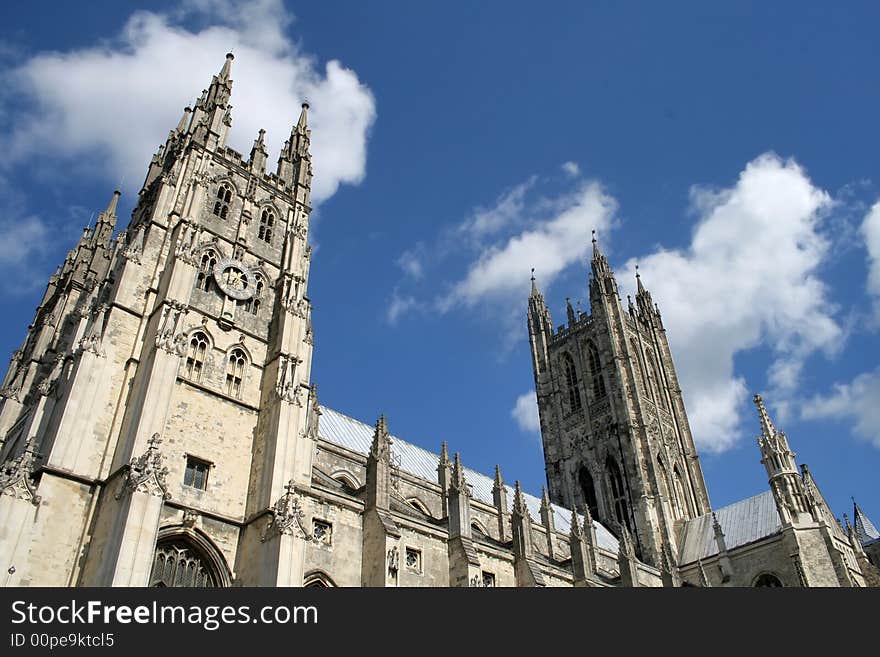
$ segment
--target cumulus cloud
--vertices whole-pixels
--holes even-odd
[[[5,117],[1,139],[6,166],[28,160],[51,149],[59,166],[76,161],[79,172],[88,169],[115,184],[124,176],[129,189],[138,190],[152,153],[178,121],[184,106],[192,103],[222,65],[226,51],[233,51],[233,126],[228,144],[247,155],[260,127],[266,129],[271,163],[276,157],[297,118],[302,100],[310,100],[314,178],[313,200],[317,203],[330,197],[341,184],[357,184],[365,175],[367,138],[376,113],[373,95],[354,72],[333,59],[321,67],[314,57],[302,52],[285,31],[293,19],[280,0],[260,0],[248,3],[234,0],[187,0],[169,12],[137,11],[131,15],[118,35],[94,45],[64,52],[42,52],[20,63],[3,76]]]
[[[537,176],[532,176],[529,180],[506,191],[496,200],[495,204],[487,208],[481,207],[476,209],[465,221],[458,225],[456,232],[467,236],[477,243],[485,237],[496,234],[501,230],[510,226],[520,223],[525,207],[525,199],[527,192],[536,184]]]
[[[540,423],[536,395],[533,389],[517,397],[514,407],[511,411],[511,415],[521,430],[525,432],[540,434]]]
[[[567,161],[561,165],[562,170],[569,176],[575,178],[580,176],[581,171],[579,166],[576,162],[572,161]]]
[[[861,231],[864,238],[868,254],[869,268],[867,287],[868,292],[874,299],[875,319],[880,323],[880,202],[876,202],[867,215],[861,227]]]
[[[690,204],[699,219],[687,250],[659,250],[638,259],[643,280],[660,306],[688,409],[692,429],[700,447],[718,452],[728,448],[740,437],[739,418],[748,397],[746,381],[734,371],[736,354],[763,345],[774,355],[766,375],[772,387],[770,393],[784,403],[797,384],[804,361],[819,349],[830,355],[841,346],[845,334],[834,317],[834,307],[817,272],[827,254],[828,244],[820,232],[822,218],[832,203],[828,194],[815,186],[794,159],[784,160],[773,154],[765,154],[748,163],[734,186],[724,189],[692,188]],[[618,277],[623,287],[631,285],[636,259],[631,259]]]
[[[875,446],[880,448],[880,385],[880,367],[872,372],[860,374],[849,384],[835,384],[831,393],[827,395],[816,395],[802,407],[802,416],[806,419],[847,419],[854,422],[855,433]]]
[[[549,286],[564,269],[584,259],[590,246],[590,231],[594,229],[604,232],[610,228],[617,206],[616,201],[606,193],[597,181],[585,181],[578,186],[577,190],[560,198],[521,208],[520,215],[528,227],[510,237],[491,243],[481,250],[463,278],[454,284],[451,291],[437,301],[438,310],[447,311],[456,306],[471,307],[480,302],[487,301],[507,303],[512,310],[521,312],[529,287],[529,270],[532,266],[539,272],[542,285]],[[551,216],[542,219],[534,214],[548,208],[554,209]]]

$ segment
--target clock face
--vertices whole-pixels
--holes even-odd
[[[220,289],[231,298],[238,300],[246,300],[254,296],[256,289],[256,276],[238,260],[224,258],[217,263],[213,271],[214,278]]]

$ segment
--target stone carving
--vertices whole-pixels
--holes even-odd
[[[279,362],[278,377],[276,381],[275,391],[279,398],[284,401],[302,406],[301,395],[301,388],[296,381],[296,367],[303,361],[295,356],[289,355],[280,355]]]
[[[161,441],[158,433],[154,433],[147,443],[147,449],[145,453],[138,457],[131,459],[126,476],[124,486],[116,498],[121,498],[125,491],[141,492],[160,497],[164,500],[170,499],[172,495],[168,492],[166,479],[168,472],[168,468],[164,466],[164,458],[159,449]]]
[[[270,510],[271,519],[261,535],[261,542],[264,542],[276,536],[285,535],[295,536],[307,541],[314,540],[312,535],[307,531],[304,521],[304,514],[302,510],[299,496],[295,492],[293,481],[291,479],[285,487],[285,492]]]
[[[24,451],[17,456],[6,461],[0,471],[0,494],[27,501],[36,506],[40,505],[41,497],[37,495],[33,486],[32,477],[39,456],[35,451],[33,437],[26,442]]]
[[[387,566],[389,575],[395,578],[399,570],[399,551],[397,546],[394,546],[388,550],[387,557]]]
[[[156,335],[156,346],[172,355],[181,356],[186,352],[186,337],[180,329],[184,318],[188,311],[187,306],[181,302],[173,301],[164,303]]]

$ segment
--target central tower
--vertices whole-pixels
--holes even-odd
[[[554,329],[551,316],[533,277],[527,317],[548,485],[551,500],[569,508],[585,506],[606,525],[631,534],[642,559],[657,566],[675,560],[679,531],[684,521],[710,511],[709,500],[660,313],[637,273],[638,290],[635,305],[629,297],[627,311],[622,306],[615,277],[594,236],[589,289],[591,313],[576,312],[567,300],[567,322]]]

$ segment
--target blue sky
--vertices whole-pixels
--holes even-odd
[[[2,359],[18,347],[50,273],[121,181],[123,215],[130,213],[152,151],[234,49],[232,146],[247,153],[259,127],[265,127],[272,162],[304,96],[311,101],[317,200],[312,235],[316,249],[310,280],[316,338],[313,374],[322,402],[369,423],[384,411],[394,434],[436,451],[444,439],[468,466],[488,472],[499,462],[507,479],[539,492],[544,467],[530,394],[533,384],[524,317],[530,267],[534,268],[557,325],[563,321],[566,296],[585,305],[589,231],[596,227],[622,287],[631,289],[636,261],[664,316],[714,506],[724,505],[767,488],[754,437],[760,429],[750,395],[759,391],[839,516],[851,508],[851,494],[877,523],[880,510],[875,474],[880,464],[880,210],[879,57],[874,31],[880,16],[876,3],[722,3],[397,3],[187,0],[170,4],[5,2],[3,9],[0,141],[6,154],[0,166],[0,294]]]

